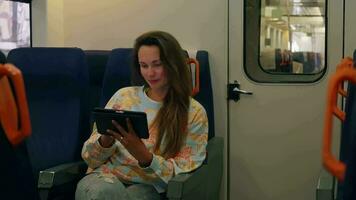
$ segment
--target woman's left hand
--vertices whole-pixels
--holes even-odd
[[[126,121],[128,129],[128,131],[127,131],[115,121],[113,120],[112,122],[113,124],[119,132],[116,132],[112,130],[107,130],[113,137],[121,143],[134,158],[138,161],[140,166],[149,166],[153,158],[153,154],[149,152],[145,145],[142,141],[136,134],[129,119],[127,117]]]

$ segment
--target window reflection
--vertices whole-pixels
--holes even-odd
[[[321,72],[324,68],[325,50],[325,0],[261,0],[260,40],[260,53],[259,57],[261,67],[266,71],[272,73],[314,74]]]

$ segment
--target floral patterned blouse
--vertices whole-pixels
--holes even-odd
[[[111,108],[115,105],[124,110],[140,111],[146,113],[149,127],[149,139],[141,139],[152,154],[153,152],[153,159],[149,167],[143,168],[138,165],[138,161],[117,141],[111,147],[107,148],[102,147],[98,141],[100,135],[97,131],[95,125],[92,133],[90,137],[84,144],[82,151],[82,157],[88,165],[90,170],[98,173],[105,178],[106,181],[111,182],[114,177],[125,183],[141,183],[150,184],[154,186],[158,192],[164,192],[170,179],[177,174],[189,172],[199,167],[203,162],[206,156],[206,150],[208,135],[208,120],[205,110],[202,105],[192,98],[190,104],[188,122],[188,132],[186,141],[180,151],[175,157],[167,159],[154,153],[154,147],[156,140],[157,130],[152,123],[162,104],[153,100],[148,97],[144,91],[144,86],[140,87],[128,87],[118,90],[107,103],[106,108]],[[159,149],[163,148],[162,144]]]

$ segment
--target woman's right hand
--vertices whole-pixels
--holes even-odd
[[[118,104],[114,104],[112,108],[112,109],[117,110],[121,110],[122,109],[120,105]]]
[[[101,135],[99,139],[99,142],[102,147],[107,148],[111,147],[114,144],[115,140],[112,136],[108,135]],[[116,110],[120,110],[121,106],[117,104],[114,104],[112,108],[112,109]]]
[[[107,135],[101,135],[100,139],[99,137],[99,142],[102,147],[107,148],[111,147],[114,144],[115,140],[113,136]],[[121,106],[118,104],[114,104],[112,108],[112,109],[117,110],[121,110]]]
[[[101,135],[99,139],[99,142],[102,147],[107,148],[111,147],[114,144],[115,140],[112,136],[106,135]]]

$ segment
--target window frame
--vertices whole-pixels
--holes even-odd
[[[307,74],[280,73],[276,72],[276,73],[267,72],[261,65],[259,57],[260,53],[260,37],[261,15],[261,0],[244,0],[243,18],[244,22],[243,28],[244,26],[243,36],[244,40],[243,49],[243,65],[244,71],[247,77],[251,80],[258,83],[313,83],[318,81],[323,78],[326,73],[327,69],[327,53],[328,23],[327,10],[328,0],[325,0],[325,11],[324,15],[325,25],[325,47],[324,64],[324,68],[319,73]]]

